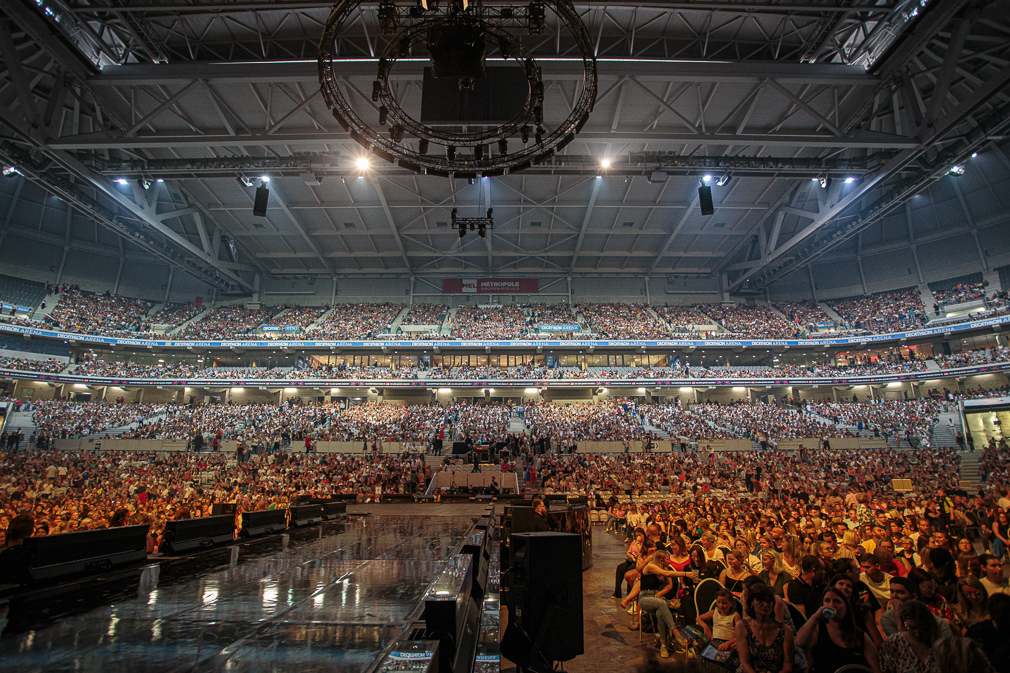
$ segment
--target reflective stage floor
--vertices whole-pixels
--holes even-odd
[[[433,517],[374,506],[370,516],[351,516],[346,523],[322,524],[319,536],[255,558],[233,558],[231,564],[189,579],[160,582],[157,565],[146,568],[135,596],[113,604],[59,620],[40,629],[0,637],[0,668],[4,671],[90,671],[106,673],[162,673],[188,671],[332,671],[352,673],[364,672],[403,633],[407,620],[413,618],[423,593],[475,520],[467,508]]]

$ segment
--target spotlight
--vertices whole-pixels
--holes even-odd
[[[385,106],[379,106],[379,125],[385,125],[387,120],[388,114],[388,108]]]
[[[429,147],[429,143],[428,139],[424,138],[420,138],[418,142],[418,153],[424,155],[428,154]]]
[[[486,212],[486,218],[490,220],[493,218],[493,208],[488,208]]]
[[[971,158],[977,158],[978,154],[977,152],[973,152],[971,155]]]
[[[478,230],[477,228],[478,233],[481,238],[485,238],[486,236],[486,229],[485,225],[481,224],[482,225],[478,225]]]
[[[127,179],[123,178],[119,178],[115,180],[116,183],[120,185],[127,185],[129,184]]]
[[[455,147],[450,145],[446,147],[446,156],[447,160],[452,161],[455,159]]]
[[[270,180],[269,176],[267,176],[263,175],[265,176],[260,176],[260,180],[264,183],[268,183],[271,181]]]
[[[733,177],[727,173],[720,177],[716,182],[716,186],[722,187],[729,183]]]
[[[538,128],[535,135],[535,143],[540,146],[543,142],[543,134],[542,129]]]
[[[498,141],[498,147],[499,153],[503,155],[507,154],[508,150],[508,143],[507,139],[502,139]]]
[[[528,143],[530,130],[529,126],[523,126],[520,134],[522,143],[524,144]]]
[[[461,223],[458,228],[458,234],[460,239],[464,238],[467,232],[467,228],[466,225]]]
[[[483,160],[484,153],[484,149],[482,145],[474,146],[474,160],[479,162]]]
[[[845,184],[851,184],[855,182],[855,177],[847,177],[843,180]]]
[[[711,181],[712,177],[711,175],[704,175],[703,180],[703,182],[707,184],[708,183]]]
[[[819,185],[822,189],[826,189],[829,183],[829,178],[825,177],[820,177],[822,178],[818,178]]]
[[[358,157],[355,163],[356,167],[359,171],[363,171],[367,170],[370,166],[369,160],[365,157]]]
[[[21,175],[21,172],[16,167],[11,165],[12,166],[7,166],[3,167],[3,176],[7,177],[15,175]]]
[[[601,167],[605,169],[609,168],[611,165],[610,159],[604,158],[601,162]]]
[[[956,176],[960,176],[965,173],[965,169],[963,165],[952,165],[948,172],[950,174]]]
[[[239,180],[244,187],[252,187],[254,182],[244,175],[240,175]]]
[[[372,92],[371,98],[373,102],[377,102],[379,100],[381,89],[381,85],[379,81],[373,81]]]
[[[403,127],[397,123],[390,128],[390,135],[393,141],[398,143],[403,140]]]

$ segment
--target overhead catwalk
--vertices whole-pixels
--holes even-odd
[[[184,671],[337,671],[351,673],[370,671],[391,645],[402,636],[428,585],[438,575],[475,520],[472,516],[410,516],[378,514],[320,527],[320,537],[257,558],[233,559],[231,565],[190,579],[159,582],[159,565],[145,568],[136,596],[74,616],[63,618],[35,630],[7,635],[0,640],[0,660],[7,671],[179,672]]]

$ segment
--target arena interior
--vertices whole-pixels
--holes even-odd
[[[1010,414],[1010,1],[1006,0],[559,0],[381,0],[7,0],[0,8],[0,668],[12,671],[428,671],[442,673],[695,671],[928,673],[1010,671],[1010,453],[1001,428]]]

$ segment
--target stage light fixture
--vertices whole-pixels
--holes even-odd
[[[733,177],[728,173],[720,177],[716,182],[716,186],[722,187],[729,183]]]
[[[609,168],[611,165],[610,159],[604,158],[600,163],[602,168],[605,169]]]
[[[393,0],[378,0],[378,25],[384,37],[370,98],[379,110],[379,124],[374,125],[375,117],[364,120],[365,109],[357,100],[348,99],[340,86],[340,58],[345,29],[358,19],[365,0],[336,0],[327,20],[319,43],[318,58],[320,86],[326,106],[351,138],[382,159],[420,173],[445,176],[491,172],[503,174],[522,169],[551,157],[580,132],[594,107],[598,91],[595,44],[572,0],[536,0],[524,5],[488,6],[469,0],[426,1],[399,5]],[[500,57],[521,66],[529,87],[520,112],[498,126],[465,126],[458,128],[428,125],[409,115],[396,97],[403,94],[392,86],[393,70],[398,60],[427,51],[434,76],[472,79],[484,74],[487,44],[497,47]],[[558,114],[559,123],[544,129],[544,83],[542,70],[529,47],[523,43],[523,32],[544,33],[548,6],[556,19],[558,32],[572,42],[584,65],[583,85],[568,114]],[[406,135],[447,148],[428,154],[426,144],[401,143]],[[500,151],[494,155],[486,149],[456,153],[454,148],[493,147],[496,142]],[[525,146],[508,151],[508,137],[520,137]],[[401,128],[389,134],[379,133],[382,125]],[[537,141],[534,147],[527,146],[532,136]]]
[[[478,162],[482,161],[484,156],[484,149],[482,145],[474,146],[474,160]]]
[[[360,171],[364,171],[369,169],[370,165],[368,158],[364,157],[360,157],[356,159],[355,164],[356,168]]]
[[[825,189],[828,187],[829,182],[829,178],[827,177],[819,177],[818,180],[820,188]]]
[[[420,138],[418,142],[418,153],[421,155],[427,155],[429,148],[429,143],[428,139],[424,138]]]

